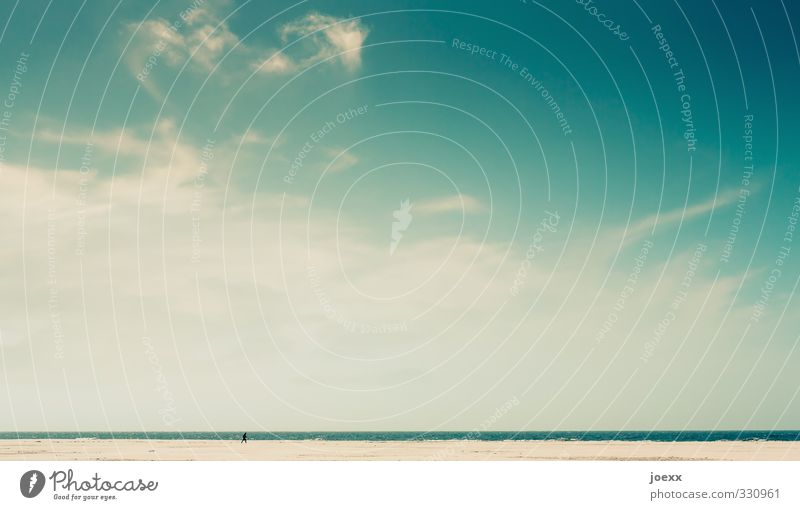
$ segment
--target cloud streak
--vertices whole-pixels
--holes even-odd
[[[626,244],[632,243],[653,231],[661,228],[665,228],[680,222],[688,221],[717,209],[726,207],[734,202],[738,196],[738,190],[728,190],[705,201],[685,207],[676,208],[671,210],[650,215],[636,222],[621,232],[626,238]]]
[[[432,215],[456,212],[466,214],[477,214],[487,212],[489,208],[478,199],[469,195],[462,194],[452,195],[453,196],[440,197],[420,202],[415,203],[415,211],[421,214]]]

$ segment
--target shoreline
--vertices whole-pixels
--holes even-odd
[[[251,440],[246,444],[240,444],[238,440],[158,440],[136,439],[115,440],[99,439],[1,439],[0,444],[0,460],[54,461],[103,460],[159,460],[182,461],[255,460],[378,460],[382,461],[403,460],[417,461],[424,460],[464,461],[509,460],[718,460],[749,461],[800,460],[800,441],[720,441],[698,442],[620,441],[524,440],[489,441],[471,440],[377,441],[285,440]]]

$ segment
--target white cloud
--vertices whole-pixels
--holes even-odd
[[[614,309],[634,264],[633,253],[627,252],[610,268],[621,228],[606,227],[591,250],[594,233],[575,235],[563,246],[566,223],[544,238],[517,297],[508,292],[526,256],[524,245],[510,249],[504,241],[481,242],[468,236],[433,236],[404,246],[390,258],[384,238],[374,243],[358,219],[323,210],[306,217],[307,198],[287,195],[286,204],[300,211],[280,217],[275,206],[284,198],[278,191],[259,195],[254,205],[252,190],[178,185],[198,172],[199,150],[176,138],[174,122],[166,121],[159,127],[164,143],[150,152],[144,174],[138,165],[110,180],[92,174],[85,186],[78,171],[61,171],[55,186],[51,170],[9,165],[1,175],[0,208],[10,239],[22,239],[23,213],[26,244],[12,242],[0,247],[0,263],[9,268],[26,267],[26,280],[14,269],[0,276],[0,328],[9,384],[20,387],[29,377],[33,355],[50,424],[71,424],[63,381],[69,379],[69,395],[91,409],[108,406],[110,423],[103,423],[99,413],[79,413],[77,428],[132,426],[140,416],[144,428],[159,428],[159,400],[142,342],[145,335],[155,347],[183,422],[198,428],[225,428],[250,417],[266,426],[353,428],[354,418],[388,427],[420,423],[434,427],[473,407],[475,416],[488,415],[511,394],[520,396],[519,417],[508,417],[508,427],[525,427],[532,415],[543,428],[621,427],[619,417],[632,418],[631,427],[646,427],[674,400],[686,379],[672,376],[702,366],[693,387],[710,388],[708,366],[725,362],[751,310],[739,303],[729,311],[741,274],[717,280],[703,263],[697,270],[687,296],[647,365],[637,359],[680,291],[680,283],[689,268],[691,249],[664,260],[667,246],[654,247],[623,310]],[[476,199],[457,195],[414,204],[414,214],[452,212],[484,209]],[[692,391],[662,421],[664,427],[686,424],[696,408],[708,420],[700,401],[708,392]],[[406,324],[405,333],[369,335],[351,331],[335,321],[341,317],[359,325]],[[227,166],[240,138],[217,145],[210,177]],[[54,360],[53,310],[59,314],[66,359]],[[46,426],[21,403],[13,402],[19,421],[33,428]],[[116,151],[119,132],[96,133],[98,151]],[[238,390],[264,393],[258,406],[234,405]],[[612,310],[619,318],[600,344],[594,338]],[[74,251],[81,218],[85,225],[86,250],[80,258]],[[145,138],[134,129],[125,135],[128,148],[141,147]],[[613,400],[637,366],[641,373],[619,401]],[[49,280],[48,241],[53,238],[56,278]],[[84,143],[88,134],[69,129],[69,143]],[[710,207],[704,202],[687,209],[693,218]],[[456,417],[452,428],[470,428],[472,422]],[[647,388],[658,386],[659,398],[644,399]],[[663,407],[637,414],[637,405]],[[753,357],[743,356],[733,362],[749,366]],[[308,267],[314,266],[319,282],[310,281]],[[53,289],[59,297],[54,309],[48,302]],[[671,367],[675,355],[691,358]],[[91,357],[97,369],[90,373],[86,361]],[[200,250],[197,263],[191,263],[193,249]],[[756,391],[746,407],[762,398]],[[371,391],[345,392],[336,386]],[[377,358],[381,361],[357,361],[348,358]],[[764,339],[772,335],[763,321]],[[97,397],[98,380],[105,388]],[[141,416],[119,414],[127,409]]]
[[[252,144],[261,145],[272,144],[275,140],[253,129],[249,129],[241,138],[242,144]],[[277,146],[281,145],[280,142],[275,145]]]
[[[145,89],[156,97],[163,99],[154,79],[160,66],[176,67],[184,63],[187,58],[192,58],[192,63],[206,72],[212,70],[226,50],[239,44],[239,40],[226,23],[221,21],[207,5],[203,8],[195,7],[181,13],[171,20],[161,19],[146,20],[140,23],[128,23],[127,28],[129,34],[136,34],[125,54],[125,61],[130,71],[140,82]]]
[[[240,68],[257,70],[262,73],[273,74],[290,73],[329,58],[339,62],[351,72],[361,66],[361,48],[369,32],[359,20],[351,20],[315,13],[311,13],[297,20],[285,24],[278,31],[284,44],[288,44],[293,36],[302,39],[284,50],[274,49],[263,50],[243,44],[226,23],[222,21],[211,6],[205,4],[179,16],[173,20],[155,19],[127,25],[128,32],[137,34],[125,53],[125,61],[132,75],[136,76],[145,90],[158,99],[163,100],[163,95],[157,84],[160,67],[176,68],[191,57],[193,68],[208,72],[219,64],[220,58],[233,48],[237,48],[235,59]]]
[[[237,36],[230,31],[226,24],[217,25],[206,24],[193,30],[187,34],[186,41],[187,47],[193,51],[197,49],[192,58],[201,65],[205,70],[211,70],[222,55],[225,50],[236,45],[239,40]]]
[[[282,73],[291,71],[296,67],[293,61],[281,52],[277,51],[273,53],[266,59],[260,63],[257,62],[253,64],[255,68],[259,69],[261,72],[270,73]]]
[[[475,214],[485,212],[489,209],[478,199],[469,195],[460,194],[450,196],[437,198],[415,203],[414,208],[415,212],[423,214],[435,214],[455,212],[467,214]]]
[[[343,152],[338,149],[331,148],[326,151],[327,155],[331,158],[331,163],[329,167],[327,167],[327,171],[333,173],[340,172],[348,169],[359,162],[359,158],[351,152]],[[332,161],[334,157],[337,160]]]
[[[298,55],[291,57],[283,50],[272,50],[267,58],[253,65],[263,73],[285,73],[309,66],[328,58],[335,57],[350,71],[358,69],[361,64],[361,49],[369,31],[356,19],[338,18],[317,13],[311,13],[300,19],[286,24],[279,31],[285,44],[294,36],[305,39],[306,44],[300,44],[301,50],[297,51]]]

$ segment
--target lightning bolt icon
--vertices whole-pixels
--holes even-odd
[[[30,494],[32,491],[37,481],[37,473],[32,473],[29,483],[29,488],[28,493]]]

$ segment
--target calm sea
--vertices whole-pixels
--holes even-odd
[[[407,441],[460,440],[467,439],[488,441],[520,440],[623,441],[649,441],[670,442],[701,441],[800,441],[800,430],[776,431],[746,430],[748,431],[576,431],[550,432],[533,431],[525,432],[495,432],[461,431],[439,432],[264,432],[248,431],[248,440],[319,440],[342,441]],[[83,432],[0,432],[0,439],[88,439],[146,439],[169,440],[239,440],[242,432],[99,432],[87,431]]]

